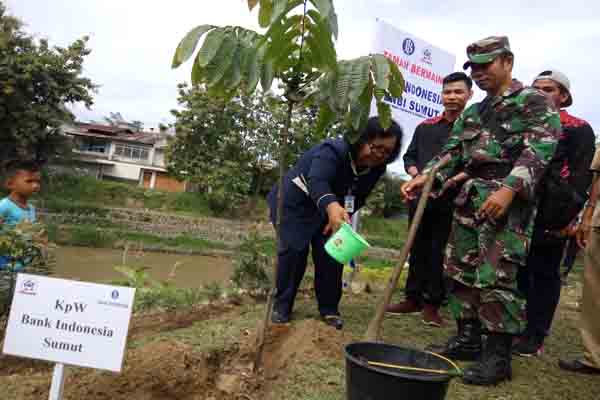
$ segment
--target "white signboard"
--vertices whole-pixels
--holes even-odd
[[[18,274],[3,349],[3,353],[17,356],[45,360],[53,362],[120,372],[125,348],[134,297],[135,289],[130,288],[59,279],[27,274]]]
[[[402,155],[410,143],[416,126],[424,120],[441,115],[443,111],[441,96],[443,78],[454,71],[455,63],[455,56],[415,36],[401,30],[381,20],[377,20],[373,52],[383,54],[398,65],[406,82],[405,92],[401,98],[386,98],[387,102],[392,106],[393,117],[402,127],[405,134],[402,149]],[[404,173],[402,161],[400,166],[394,165],[395,172]]]

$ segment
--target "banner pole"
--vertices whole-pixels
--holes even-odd
[[[50,390],[49,396],[49,400],[63,400],[63,390],[64,382],[66,371],[66,366],[61,363],[57,363],[54,367],[52,380]]]

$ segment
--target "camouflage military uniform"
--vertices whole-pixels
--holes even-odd
[[[516,274],[519,267],[525,264],[535,216],[536,186],[553,155],[560,131],[559,114],[542,93],[513,80],[511,87],[501,96],[486,98],[483,103],[475,104],[466,109],[455,123],[449,140],[441,153],[429,163],[423,174],[428,173],[432,166],[443,157],[450,156],[450,162],[436,174],[438,184],[463,171],[470,175],[457,198],[452,231],[446,253],[445,272],[453,281],[449,300],[450,308],[455,319],[479,319],[486,330],[494,332],[515,334],[521,332],[525,325],[524,302],[517,295]],[[477,211],[487,198],[502,186],[506,186],[517,193],[505,216],[497,221],[477,218]],[[486,108],[495,114],[495,124],[505,132],[501,138],[482,116]]]

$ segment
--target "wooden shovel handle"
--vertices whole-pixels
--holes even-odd
[[[413,244],[433,185],[437,171],[449,162],[451,158],[447,157],[441,160],[433,167],[428,175],[418,203],[416,211],[411,223],[407,240],[401,251],[399,263],[395,267],[389,280],[381,301],[378,305],[374,316],[370,322],[365,336],[365,340],[374,342],[380,340],[380,332],[385,313],[385,310],[391,299],[393,291],[396,287],[409,254]]]

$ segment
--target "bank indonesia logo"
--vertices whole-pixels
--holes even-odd
[[[424,49],[423,52],[423,57],[421,60],[422,62],[427,64],[432,65],[432,53],[430,49]]]
[[[37,285],[35,281],[30,279],[23,281],[22,286],[20,292],[21,293],[23,294],[34,295],[36,294],[36,289]]]
[[[118,290],[113,290],[111,294],[111,296],[113,300],[117,300],[119,298],[119,294]]]
[[[414,42],[412,39],[408,38],[407,38],[403,41],[402,46],[402,48],[405,54],[410,55],[412,55],[414,52],[416,47]]]

